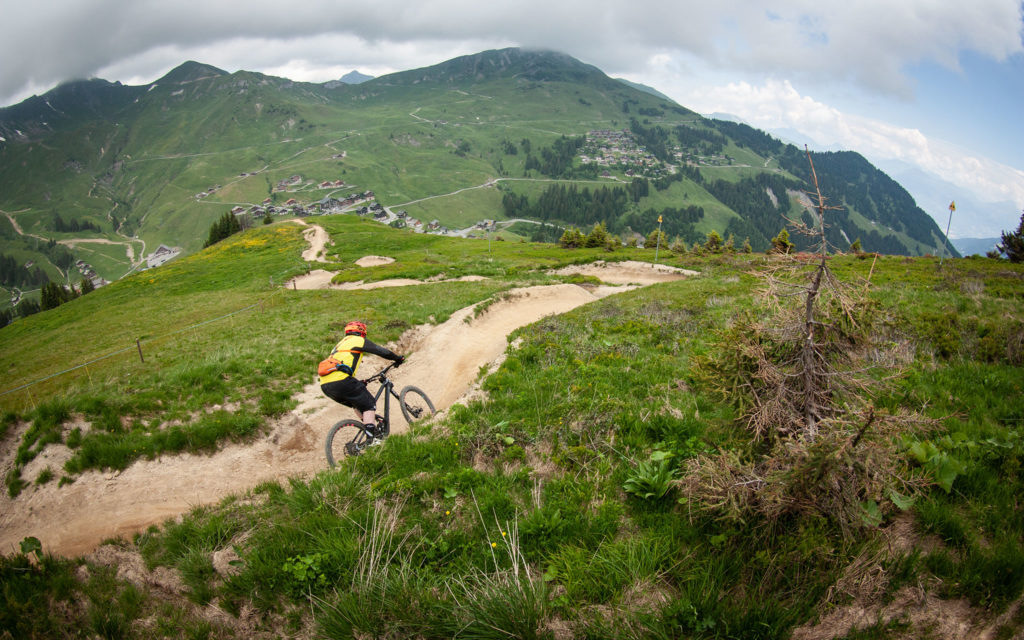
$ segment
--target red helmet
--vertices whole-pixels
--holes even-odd
[[[367,327],[363,322],[353,321],[345,325],[344,330],[345,335],[356,334],[365,337],[367,333]]]

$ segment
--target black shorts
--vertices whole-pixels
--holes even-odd
[[[321,385],[322,392],[334,401],[362,412],[375,410],[375,401],[364,383],[351,377]]]

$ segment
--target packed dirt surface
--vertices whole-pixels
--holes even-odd
[[[631,284],[645,285],[676,280],[682,277],[699,275],[697,271],[686,270],[660,264],[653,264],[634,261],[612,262],[597,261],[586,265],[575,265],[552,271],[555,275],[583,275],[596,277],[606,284],[620,285]]]
[[[359,281],[336,284],[331,282],[334,272],[323,270],[313,270],[307,274],[294,278],[286,284],[286,288],[298,290],[330,289],[345,290],[362,290],[428,284],[434,282],[467,281],[474,281],[486,279],[480,276],[465,276],[455,279],[434,279],[422,281],[403,278],[399,278],[369,282]]]
[[[356,261],[355,264],[362,267],[368,267],[379,266],[392,263],[396,260],[390,257],[378,256],[364,256]]]
[[[304,238],[311,244],[310,248],[303,252],[302,259],[309,262],[315,261],[322,262],[327,262],[324,253],[324,249],[329,240],[329,237],[324,228],[317,225],[308,226],[307,230],[303,232]],[[296,221],[304,225],[307,223]]]
[[[13,501],[4,492],[0,497],[0,553],[13,553],[25,536],[39,537],[46,551],[71,557],[93,551],[106,538],[127,536],[180,515],[197,506],[216,503],[228,495],[242,493],[266,481],[280,481],[292,476],[307,478],[328,468],[322,446],[329,427],[338,420],[354,417],[353,412],[324,397],[312,377],[309,384],[297,397],[298,406],[272,424],[266,434],[246,444],[228,444],[212,455],[183,454],[139,461],[121,472],[84,472],[71,484],[59,488],[54,480],[40,486],[31,484]],[[514,289],[473,319],[473,306],[454,312],[447,321],[437,326],[425,325],[409,330],[389,348],[408,357],[404,365],[395,371],[396,389],[411,384],[424,389],[440,412],[471,391],[480,369],[505,354],[509,332],[553,314],[560,314],[613,293],[625,291],[639,285],[686,277],[687,273],[639,263],[596,267],[603,282],[627,282],[631,285],[582,286],[563,284]],[[48,465],[57,473],[70,453],[63,445],[52,445],[22,471],[29,483]],[[10,468],[24,428],[12,431],[0,446],[0,470]],[[370,355],[360,369],[360,377],[367,377],[387,363]],[[402,433],[408,429],[399,411],[392,411],[392,433]]]

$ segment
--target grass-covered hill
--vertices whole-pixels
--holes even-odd
[[[482,375],[482,395],[359,456],[307,479],[265,483],[78,558],[54,557],[30,538],[0,558],[0,626],[16,637],[827,638],[1018,637],[1024,630],[1024,521],[1022,517],[1024,270],[998,260],[831,256],[818,297],[806,302],[819,265],[771,255],[660,252],[659,261],[700,272],[699,277],[619,293],[516,331],[500,368]],[[411,328],[442,323],[457,310],[476,305],[481,314],[509,288],[564,281],[593,286],[593,279],[550,275],[548,269],[597,259],[653,261],[654,250],[561,249],[549,244],[456,239],[395,230],[348,215],[321,219],[335,243],[327,251],[340,280],[480,275],[488,278],[365,291],[294,290],[280,285],[309,267],[297,257],[305,247],[301,226],[288,222],[247,230],[195,255],[128,278],[0,330],[4,453],[9,504],[30,500],[35,491],[68,489],[98,468],[109,475],[151,458],[252,442],[295,406],[297,394],[347,318],[364,317],[382,343],[397,340]],[[65,465],[25,477],[23,471],[57,446],[70,451]],[[390,265],[362,270],[352,260],[368,254],[395,257]]]
[[[202,247],[212,223],[234,207],[282,206],[292,198],[305,208],[325,198],[373,191],[381,204],[454,229],[481,221],[533,216],[554,226],[523,235],[551,240],[572,224],[586,231],[599,221],[623,238],[650,233],[662,215],[666,233],[692,244],[712,230],[763,251],[789,218],[813,220],[798,198],[807,164],[800,151],[745,126],[705,119],[659,95],[612,79],[594,67],[557,53],[511,49],[485,52],[352,85],[342,83],[308,84],[243,71],[231,73],[190,61],[150,85],[129,86],[98,80],[72,82],[0,112],[0,253],[11,258],[21,277],[5,275],[3,286],[31,292],[41,279],[78,283],[85,268],[111,281],[133,270],[161,244],[192,252]],[[854,153],[815,155],[832,204],[843,208],[829,239],[842,250],[859,238],[865,250],[907,255],[940,254],[941,232],[904,190]],[[544,206],[558,188],[580,192],[556,207]],[[598,131],[627,132],[621,139],[592,134]],[[583,163],[607,153],[612,164]]]

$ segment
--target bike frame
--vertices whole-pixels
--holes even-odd
[[[377,379],[381,384],[374,397],[374,406],[376,407],[382,394],[384,395],[384,401],[383,422],[386,432],[390,433],[390,399],[392,395],[398,398],[398,393],[394,391],[394,383],[385,374],[396,366],[392,363],[384,369],[363,381],[367,385]],[[364,424],[363,433],[369,437],[374,437],[366,428]],[[380,416],[379,411],[376,415]]]

